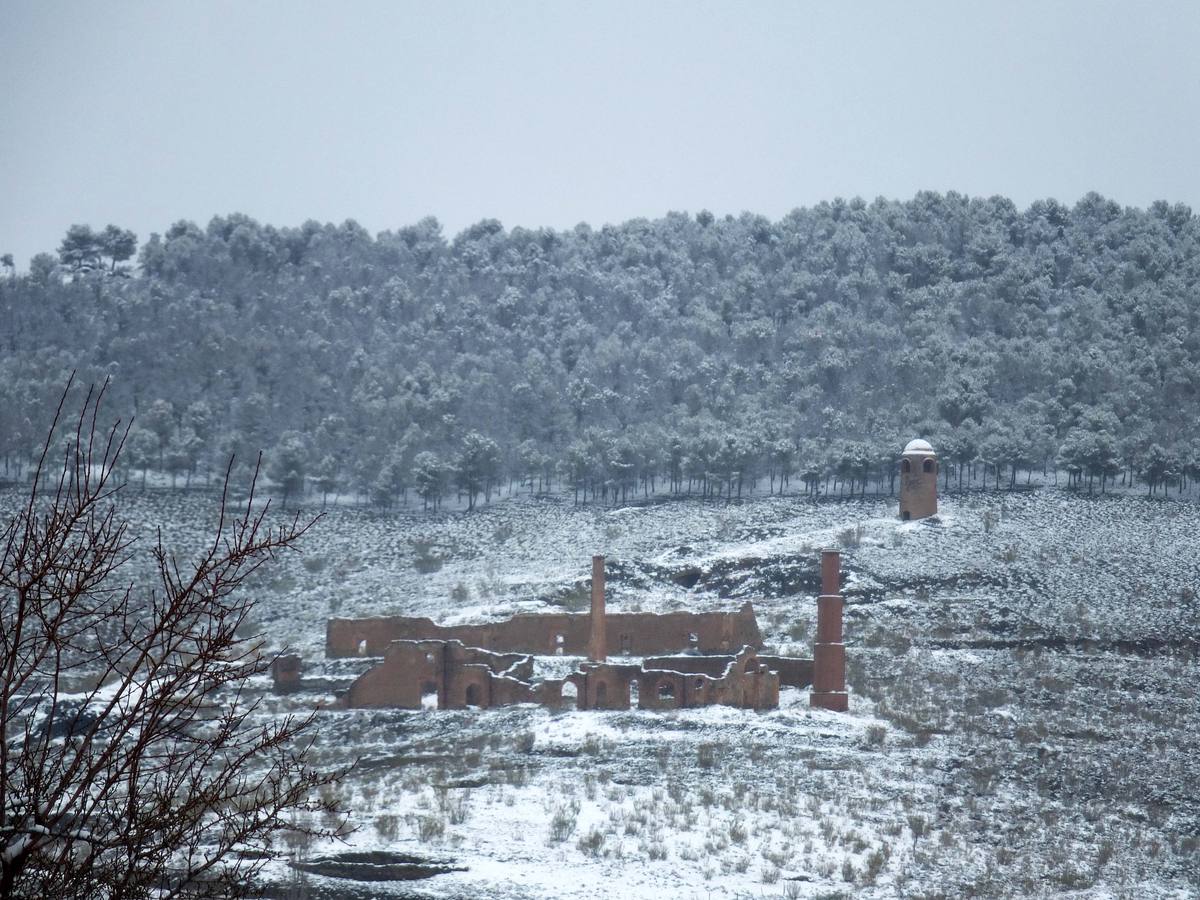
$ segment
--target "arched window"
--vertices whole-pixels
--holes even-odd
[[[574,682],[568,681],[562,684],[561,695],[564,700],[577,700],[578,696],[578,691]]]
[[[659,700],[673,700],[675,697],[675,687],[673,683],[668,681],[658,683],[658,696]]]
[[[907,474],[911,471],[911,465],[910,460],[903,458],[901,468],[902,473]]]
[[[923,462],[923,473],[932,473],[934,470],[934,461],[930,458],[926,458]]]

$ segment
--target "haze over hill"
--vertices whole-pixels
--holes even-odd
[[[1093,189],[1124,204],[1146,207],[1160,198],[1200,206],[1200,123],[1200,9],[1188,0],[1135,4],[1106,0],[1014,0],[999,5],[930,0],[913,3],[667,2],[480,4],[361,0],[351,6],[310,2],[91,5],[48,1],[6,4],[0,63],[0,253],[13,253],[20,270],[74,223],[115,221],[144,237],[178,217],[203,222],[234,209],[275,224],[355,219],[374,233],[436,214],[451,234],[490,216],[512,227],[600,225],[681,210],[783,217],[790,209],[842,196],[906,198],[926,189],[1011,197],[1021,208],[1048,196],[1072,205]]]

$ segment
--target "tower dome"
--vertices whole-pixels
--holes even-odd
[[[911,441],[905,446],[903,454],[920,454],[922,455],[935,453],[932,447],[927,441],[918,438]]]

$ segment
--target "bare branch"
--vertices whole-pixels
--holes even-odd
[[[260,638],[240,636],[252,606],[238,590],[259,567],[293,545],[317,521],[294,518],[276,527],[268,523],[269,502],[255,506],[258,466],[244,511],[230,520],[228,468],[213,540],[199,560],[185,566],[165,549],[160,535],[151,552],[158,574],[157,588],[143,596],[118,578],[133,549],[128,527],[117,513],[111,476],[129,432],[129,425],[100,426],[105,385],[87,392],[52,482],[47,466],[68,395],[64,390],[39,460],[28,500],[0,534],[0,674],[0,897],[141,897],[153,890],[161,896],[237,895],[248,889],[249,877],[264,863],[273,833],[296,828],[292,813],[326,808],[313,792],[342,774],[315,771],[305,762],[305,738],[313,715],[267,718],[248,683],[270,667]],[[312,826],[310,834],[333,834],[334,828]]]

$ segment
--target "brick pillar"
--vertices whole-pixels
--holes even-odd
[[[836,550],[823,550],[821,556],[821,594],[818,599],[817,632],[814,648],[813,684],[810,699],[810,706],[837,711],[848,711],[848,697],[845,680],[845,646],[843,642],[843,599],[840,594],[840,553]]]
[[[282,693],[290,692],[300,688],[303,665],[300,655],[290,654],[276,657],[272,662],[270,669],[276,691]]]
[[[595,555],[592,559],[590,634],[588,650],[589,659],[596,662],[605,662],[607,657],[605,607],[605,556]]]

